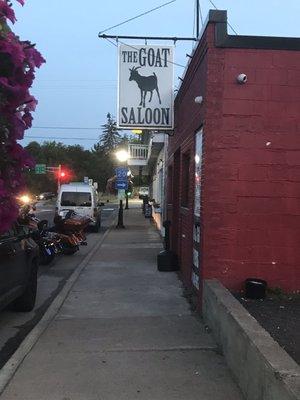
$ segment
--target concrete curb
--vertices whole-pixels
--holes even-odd
[[[41,319],[26,337],[18,348],[0,371],[0,396],[10,381],[25,358],[54,318],[60,309],[67,296],[83,270],[93,256],[99,249],[109,233],[115,224],[116,218],[113,218],[113,221],[99,242],[95,244],[91,251],[76,268],[63,287],[51,304],[44,315]]]
[[[223,352],[228,365],[247,400],[300,400],[300,367],[272,338],[232,295],[228,290],[215,280],[206,280],[204,284],[203,301],[203,313],[204,319],[211,329],[216,340]]]

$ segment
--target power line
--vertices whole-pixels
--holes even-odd
[[[31,129],[47,129],[64,130],[99,130],[102,128],[100,127],[96,128],[92,127],[53,127],[37,126],[33,126],[35,127],[31,127]]]
[[[113,46],[118,47],[118,45],[114,42],[108,38],[105,38],[108,42],[112,44]]]
[[[201,1],[199,1],[199,12],[202,26],[203,28],[204,23],[202,11],[201,6]]]
[[[170,1],[152,9],[142,13],[134,17],[128,19],[122,22],[107,28],[100,32],[99,31],[99,35],[112,29],[125,24],[136,19],[148,14],[159,9],[177,1],[178,0],[172,0]]]
[[[196,20],[196,1],[198,0],[195,0],[194,7],[194,12],[193,27],[193,37],[195,36],[195,32]]]
[[[25,134],[24,139],[29,138],[33,139],[58,140],[84,140],[95,141],[99,141],[99,138],[80,137],[56,137],[40,136],[36,136],[26,135]]]

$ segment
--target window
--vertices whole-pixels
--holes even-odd
[[[189,191],[190,171],[190,155],[188,154],[184,154],[182,158],[182,165],[181,194],[181,204],[184,208],[189,206]]]
[[[167,189],[167,200],[168,204],[172,204],[173,202],[173,195],[172,197],[173,189],[173,170],[172,166],[169,166],[168,169],[167,182],[168,180]]]
[[[91,207],[91,194],[86,192],[63,192],[61,198],[61,206],[74,206],[87,207]]]

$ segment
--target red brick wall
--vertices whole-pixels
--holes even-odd
[[[206,184],[203,197],[204,211],[204,228],[203,269],[205,278],[218,278],[229,288],[235,290],[241,289],[244,279],[252,276],[266,279],[271,287],[278,286],[285,290],[291,291],[300,289],[300,82],[300,52],[288,51],[233,49],[213,49],[209,50],[208,70],[212,67],[219,66],[218,81],[213,73],[208,75],[208,109],[205,127],[206,137]],[[241,73],[247,74],[248,82],[243,85],[236,84],[236,76]]]
[[[266,279],[271,287],[278,286],[287,291],[300,290],[300,74],[300,52],[292,51],[214,48],[214,25],[210,23],[191,62],[175,103],[175,135],[169,142],[169,166],[173,163],[175,151],[182,158],[182,154],[189,153],[193,162],[195,133],[204,123],[204,153],[202,185],[202,231],[201,266],[202,278],[218,278],[231,290],[240,290],[246,277],[260,277]],[[172,247],[179,255],[183,279],[187,285],[191,285],[194,179],[193,169],[190,178],[190,200],[188,208],[182,208],[180,197],[182,172],[180,166],[173,179],[173,189],[179,191],[173,200],[169,199],[168,214],[172,222]],[[241,73],[247,74],[248,82],[242,86],[237,83],[235,78]],[[193,101],[200,94],[205,99],[201,106]]]

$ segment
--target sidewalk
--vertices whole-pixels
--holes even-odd
[[[217,353],[215,344],[198,317],[192,315],[188,304],[182,295],[181,284],[175,273],[159,273],[156,267],[156,256],[161,248],[160,238],[151,223],[142,216],[140,208],[125,211],[125,230],[111,230],[103,244],[80,275],[59,312],[23,362],[3,394],[1,400],[179,400],[241,400],[242,396],[232,379],[223,357]]]

